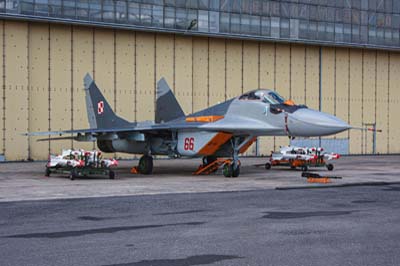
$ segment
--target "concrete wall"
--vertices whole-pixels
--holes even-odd
[[[1,77],[0,122],[0,154],[4,154],[7,160],[46,159],[49,152],[59,152],[62,147],[93,148],[93,143],[79,143],[67,140],[58,142],[36,142],[36,137],[25,137],[20,134],[29,131],[41,131],[84,128],[88,127],[82,79],[87,71],[92,75],[117,113],[130,120],[152,120],[154,116],[155,83],[161,77],[165,77],[187,114],[236,96],[244,92],[258,87],[275,89],[284,97],[293,99],[297,103],[305,103],[311,108],[318,109],[320,104],[319,85],[321,80],[322,89],[321,100],[322,110],[336,115],[355,126],[360,126],[364,123],[377,123],[377,128],[382,129],[377,138],[377,153],[400,153],[400,121],[395,114],[400,111],[400,89],[400,53],[368,50],[322,47],[310,46],[206,38],[82,27],[52,24],[5,21],[0,21],[0,67]],[[329,138],[350,138],[350,154],[367,154],[372,152],[372,133],[353,130]],[[289,144],[286,137],[260,138],[258,145],[259,153],[265,154],[281,145]],[[246,154],[254,154],[257,145],[253,145]],[[322,64],[320,70],[320,54]]]

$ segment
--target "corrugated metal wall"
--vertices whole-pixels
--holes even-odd
[[[39,23],[0,21],[0,51],[2,55],[0,66],[2,90],[0,104],[1,129],[0,154],[5,154],[7,160],[46,159],[49,152],[58,152],[64,147],[93,148],[92,143],[79,143],[68,141],[38,143],[34,137],[29,138],[20,135],[25,132],[84,128],[88,127],[82,79],[86,72],[91,73],[118,114],[130,120],[152,120],[154,116],[154,94],[156,81],[161,77],[165,77],[187,114],[236,96],[244,92],[258,87],[275,89],[286,98],[291,98],[297,103],[305,103],[311,108],[318,109],[320,104],[320,80],[322,85],[321,98],[322,110],[336,115],[355,126],[377,122],[377,128],[384,130],[377,137],[377,153],[400,153],[400,121],[395,114],[400,111],[400,89],[400,53],[369,50],[335,48],[207,38],[150,33]],[[329,138],[350,138],[350,154],[372,153],[372,134],[353,130]],[[270,150],[289,143],[286,137],[260,138],[258,148],[259,154],[269,154]],[[247,154],[255,154],[256,145],[252,145]]]

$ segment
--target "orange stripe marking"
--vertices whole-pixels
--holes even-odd
[[[186,118],[186,122],[214,122],[219,120],[225,117],[223,116],[199,116],[197,117],[188,117]]]
[[[203,147],[201,149],[198,153],[198,154],[205,155],[211,155],[213,154],[224,144],[232,137],[232,134],[228,133],[219,132]]]

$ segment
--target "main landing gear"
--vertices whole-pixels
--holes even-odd
[[[144,155],[140,158],[139,163],[137,167],[137,170],[139,173],[147,175],[152,174],[153,170],[153,157],[149,155]]]

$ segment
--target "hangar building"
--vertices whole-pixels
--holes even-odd
[[[20,135],[25,132],[88,128],[83,87],[83,77],[87,72],[92,75],[118,114],[130,120],[153,120],[155,85],[159,77],[165,77],[182,105],[185,112],[189,113],[239,95],[246,91],[261,87],[275,89],[285,97],[335,115],[355,126],[383,129],[373,142],[373,132],[356,130],[339,134],[323,140],[351,154],[400,153],[400,103],[400,51],[399,40],[400,18],[400,0],[285,0],[279,1],[257,0],[38,0],[0,0],[0,71],[1,75],[0,122],[0,158],[8,160],[46,159],[49,152],[60,152],[61,147],[91,148],[93,144],[68,141],[52,142],[36,142],[36,138]],[[289,142],[288,137],[262,138],[250,149],[249,154],[267,154],[274,149]]]

